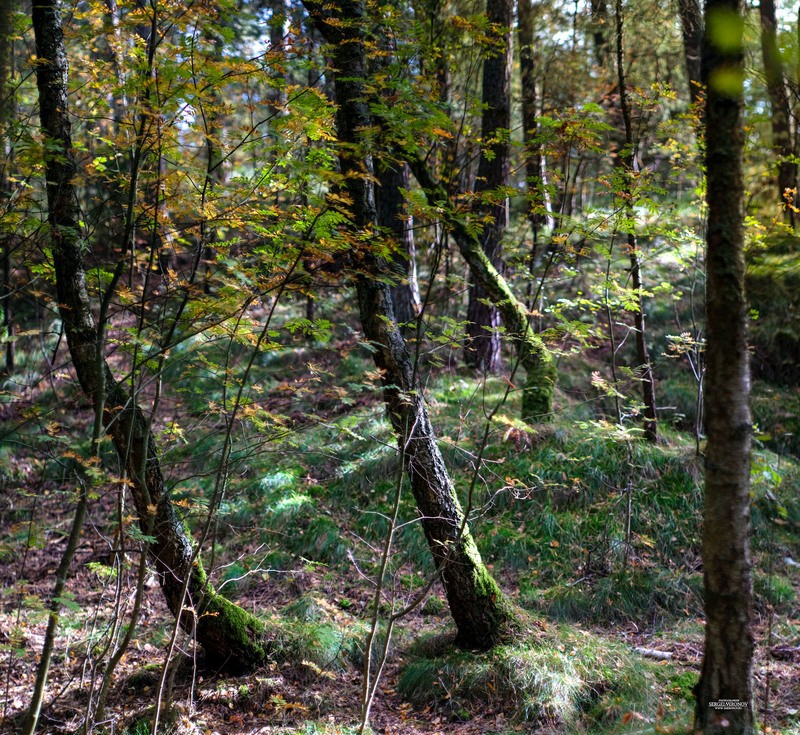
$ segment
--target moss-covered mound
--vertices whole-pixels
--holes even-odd
[[[398,691],[415,706],[433,708],[453,720],[468,720],[475,715],[493,714],[512,725],[524,723],[539,730],[590,730],[602,725],[605,730],[615,722],[648,721],[660,726],[689,722],[691,705],[672,681],[683,674],[671,665],[646,660],[629,647],[589,632],[568,627],[553,630],[540,627],[530,632],[528,637],[517,644],[497,647],[487,654],[476,654],[456,649],[447,635],[434,635],[418,640],[408,652],[398,684]]]

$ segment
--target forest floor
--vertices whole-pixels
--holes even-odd
[[[400,681],[414,641],[447,631],[448,619],[440,590],[432,589],[434,603],[418,607],[399,622],[369,719],[375,733],[395,734],[551,732],[643,733],[684,731],[691,713],[691,691],[702,657],[702,620],[690,605],[682,615],[631,614],[616,620],[551,618],[543,608],[536,609],[535,637],[544,629],[564,655],[580,657],[583,649],[569,650],[577,635],[621,651],[592,686],[600,698],[627,667],[646,663],[652,695],[646,708],[619,696],[600,719],[564,722],[557,715],[521,716],[522,693],[495,690],[492,680],[468,694],[449,684],[451,672],[433,671],[439,691],[424,704],[402,695]],[[239,677],[207,669],[191,642],[179,637],[179,652],[163,692],[172,705],[165,732],[214,734],[289,733],[308,735],[356,732],[362,701],[362,671],[354,658],[334,653],[335,662],[301,654]],[[0,733],[16,733],[30,698],[46,625],[45,601],[49,599],[74,508],[70,490],[21,442],[14,450],[13,484],[7,480],[0,498],[0,702]],[[41,722],[41,733],[74,733],[97,698],[108,626],[123,625],[132,600],[136,553],[129,553],[127,572],[118,588],[108,571],[116,497],[110,490],[93,499],[67,586]],[[322,622],[363,639],[374,593],[354,555],[329,563],[298,553],[280,573],[247,567],[247,584],[234,584],[233,600],[276,625],[290,608],[301,622]],[[789,555],[777,563],[786,574],[766,576],[783,585],[780,610],[762,601],[756,608],[755,690],[760,719],[771,732],[800,733],[800,611],[800,578]],[[142,735],[148,732],[173,625],[153,575],[149,576],[134,640],[116,669],[101,732]],[[489,548],[486,553],[503,588],[517,600],[525,584],[530,602],[530,574],[539,575],[539,569],[504,568],[500,551]],[[263,544],[240,533],[235,547],[220,546],[220,562],[232,565],[259,557]],[[302,535],[309,519],[297,517],[279,530],[284,536]],[[21,419],[25,405],[1,404],[3,423]],[[654,542],[642,533],[641,569],[655,565],[646,551]],[[394,571],[397,578],[415,576],[413,563],[401,563]],[[589,572],[576,573],[564,587],[569,595]],[[323,509],[343,526],[350,521],[336,517],[336,510]],[[689,553],[686,563],[696,577],[696,562]],[[314,513],[323,512],[321,497],[312,504]],[[556,540],[548,542],[549,551],[562,552]],[[665,711],[677,711],[676,719],[665,719]],[[798,556],[796,547],[778,546]],[[539,563],[530,554],[527,565]]]
[[[203,668],[202,653],[193,662],[190,646],[175,677],[171,693],[173,712],[170,732],[224,734],[348,732],[358,721],[362,698],[360,672],[354,668],[322,670],[310,662],[268,666],[246,675],[232,676]],[[47,599],[65,539],[58,533],[71,520],[60,506],[45,496],[39,510],[50,518],[51,533],[42,548],[31,550],[1,570],[3,588],[11,589],[24,566],[26,585],[12,596],[3,595],[0,626],[3,716],[0,732],[13,734],[29,701],[46,625],[45,616],[28,608],[25,600]],[[40,731],[52,733],[74,733],[83,719],[90,690],[98,686],[85,643],[105,620],[113,619],[114,600],[87,565],[97,560],[107,544],[90,525],[82,540],[69,585],[68,606],[57,644]],[[439,708],[414,708],[397,691],[397,678],[402,659],[403,642],[446,626],[446,617],[413,612],[403,621],[397,634],[399,655],[391,655],[372,709],[371,724],[375,733],[396,734],[542,732],[552,728],[514,720],[514,704],[496,699],[487,691],[484,711],[465,720]],[[165,646],[153,642],[165,639],[170,618],[154,578],[150,578],[136,637],[118,668],[108,702],[108,732],[145,733],[136,724],[150,717],[163,670]],[[772,732],[790,731],[800,705],[800,685],[797,674],[800,663],[800,648],[769,639],[769,621],[761,619],[756,628],[755,684],[762,722],[765,686],[770,690],[767,719]],[[279,610],[300,597],[309,595],[319,600],[346,598],[367,609],[370,594],[355,571],[332,578],[328,573],[312,568],[257,584],[237,601],[245,608],[259,614]],[[702,636],[678,631],[649,631],[634,624],[597,628],[595,632],[629,646],[670,654],[670,665],[689,672],[699,672],[702,652]],[[670,732],[669,728],[656,729],[657,712],[631,713],[635,731]],[[619,721],[620,730],[628,712]]]

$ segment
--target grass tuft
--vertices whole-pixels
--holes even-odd
[[[513,722],[530,724],[543,729],[581,730],[607,726],[631,711],[653,716],[659,711],[660,724],[689,721],[692,706],[684,699],[685,687],[672,681],[681,674],[673,667],[646,661],[623,645],[587,632],[568,628],[562,628],[513,645],[498,647],[486,654],[475,654],[455,649],[446,635],[427,636],[411,645],[398,684],[398,691],[414,705],[443,711],[453,719],[465,719],[478,714],[501,714]]]

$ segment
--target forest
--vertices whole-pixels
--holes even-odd
[[[786,0],[276,0],[0,0],[0,710],[0,732],[141,735],[592,734],[800,735],[800,10]]]

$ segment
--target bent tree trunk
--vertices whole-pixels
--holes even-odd
[[[704,51],[704,76],[707,82],[706,130],[707,201],[708,205],[706,314],[707,318],[706,424],[707,438],[702,552],[706,614],[705,647],[700,680],[696,688],[695,733],[706,735],[750,735],[755,732],[752,683],[753,637],[751,627],[752,574],[749,541],[749,498],[751,423],[748,402],[750,386],[747,335],[748,312],[744,289],[744,218],[742,88],[744,73],[742,34],[742,0],[707,0]],[[725,38],[725,47],[715,46],[714,41]],[[731,80],[739,80],[738,90],[732,89]]]
[[[353,227],[351,234],[354,249],[359,250],[353,257],[359,312],[365,335],[374,348],[373,358],[382,375],[384,399],[403,456],[424,531],[442,581],[461,646],[487,649],[513,634],[517,620],[514,610],[483,563],[446,469],[406,345],[395,318],[390,285],[391,265],[368,252],[370,236],[378,230],[372,158],[361,135],[373,125],[364,83],[366,69],[363,36],[366,19],[364,5],[358,0],[345,0],[339,4],[335,23],[327,24],[322,8],[308,1],[306,6],[319,29],[331,44],[337,106],[336,123],[340,147],[340,163],[346,192],[351,203],[349,214]]]
[[[103,346],[91,312],[81,252],[79,206],[73,181],[76,171],[68,113],[68,61],[63,37],[60,0],[36,0],[32,14],[36,45],[36,74],[39,93],[41,128],[47,142],[46,150],[54,152],[46,157],[48,215],[58,303],[70,352],[81,387],[102,415],[106,431],[110,434],[130,481],[132,494],[142,532],[151,538],[147,551],[156,568],[169,609],[187,631],[194,631],[211,664],[243,669],[261,663],[267,657],[263,623],[217,593],[209,583],[199,557],[165,487],[155,443],[145,415],[111,374],[102,354]]]
[[[552,417],[554,392],[557,375],[556,367],[548,350],[540,336],[532,328],[526,307],[516,296],[504,277],[496,268],[484,251],[480,240],[453,212],[446,189],[440,182],[435,181],[426,164],[419,156],[408,155],[409,167],[431,203],[441,208],[446,224],[453,232],[461,254],[470,269],[482,283],[488,296],[498,309],[507,331],[517,344],[521,362],[527,373],[522,395],[521,418],[528,421],[546,421]]]

